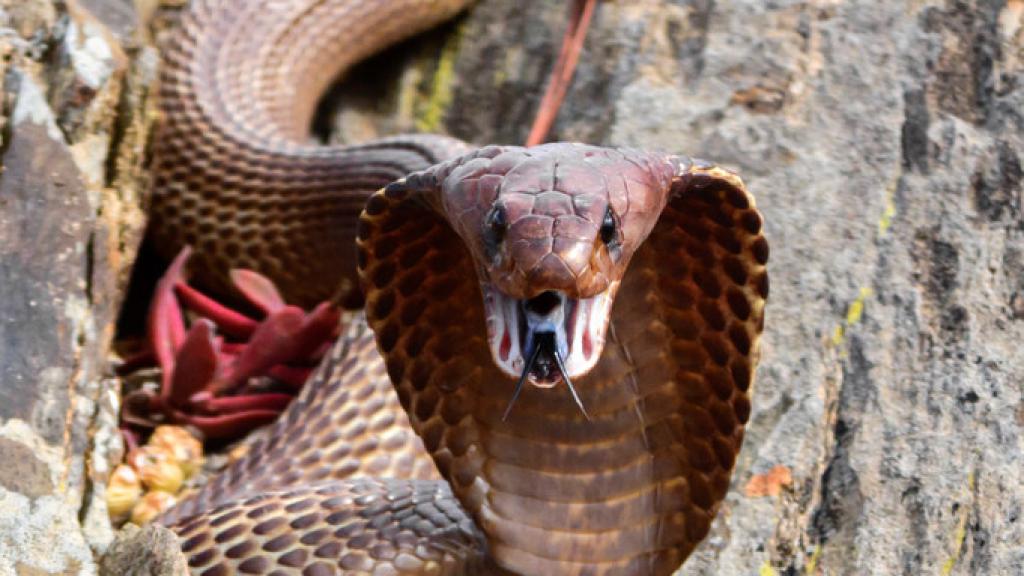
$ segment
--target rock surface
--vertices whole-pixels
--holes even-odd
[[[733,488],[710,536],[681,570],[682,574],[1024,574],[1024,218],[1024,0],[922,0],[911,2],[649,0],[645,2],[600,2],[576,77],[555,126],[553,138],[663,148],[713,159],[739,171],[759,200],[772,246],[772,290],[752,418]],[[119,450],[114,422],[118,395],[102,377],[113,323],[140,230],[140,166],[146,130],[146,91],[154,54],[139,38],[139,18],[154,2],[122,0],[0,0],[0,48],[4,97],[0,228],[0,429],[0,476],[0,574],[93,574],[102,570],[95,558],[114,538],[103,508],[102,485]],[[525,138],[565,22],[564,2],[484,0],[459,21],[357,69],[337,92],[351,95],[334,116],[341,140],[409,130],[445,131],[478,143],[518,143]],[[165,541],[166,534],[144,530],[103,560],[108,574],[129,542]],[[158,561],[174,574],[176,555]]]
[[[129,523],[118,535],[102,559],[100,565],[100,574],[112,576],[185,576],[189,574],[188,566],[180,550],[180,542],[176,535],[168,529],[159,525],[149,525],[141,529]]]
[[[114,536],[106,514],[103,491],[113,461],[120,458],[120,439],[117,430],[118,390],[104,375],[123,287],[144,220],[139,203],[145,76],[152,76],[152,60],[133,48],[126,28],[120,37],[77,2],[52,3],[48,0],[1,0],[0,5],[0,68],[4,98],[0,195],[0,375],[0,557],[0,574],[96,574],[94,553],[104,550]],[[129,7],[118,0],[91,0],[89,4]]]

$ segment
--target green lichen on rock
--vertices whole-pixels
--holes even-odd
[[[437,132],[443,128],[444,116],[451,104],[453,96],[453,85],[455,81],[455,63],[465,28],[465,24],[461,22],[447,38],[441,49],[425,100],[421,101],[417,111],[415,123],[417,131],[428,133]]]

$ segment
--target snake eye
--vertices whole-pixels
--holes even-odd
[[[497,204],[486,217],[484,235],[488,250],[493,254],[504,239],[508,225],[506,212],[503,206]]]
[[[499,244],[503,239],[508,226],[506,213],[504,208],[500,205],[494,207],[487,218],[488,233]]]
[[[617,230],[617,226],[615,218],[610,206],[606,210],[600,229],[600,237],[605,244],[610,246],[618,243]]]

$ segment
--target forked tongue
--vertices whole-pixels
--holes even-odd
[[[585,417],[591,420],[570,378],[563,359],[569,354],[565,320],[567,299],[563,293],[547,291],[524,302],[521,311],[521,318],[525,318],[525,340],[523,347],[526,359],[523,369],[502,419],[506,420],[521,392],[524,384],[531,375],[537,380],[555,385],[559,379],[565,383],[578,407]]]

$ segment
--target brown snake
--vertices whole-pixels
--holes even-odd
[[[154,141],[153,240],[170,255],[186,243],[198,248],[193,272],[209,286],[225,288],[224,272],[233,267],[252,267],[272,277],[291,300],[308,304],[338,292],[353,306],[365,297],[365,313],[352,313],[345,334],[283,417],[252,443],[246,455],[163,518],[179,535],[194,574],[458,573],[507,571],[524,574],[666,574],[676,569],[704,536],[725,493],[750,410],[749,396],[768,287],[762,221],[739,177],[707,163],[667,154],[563,144],[528,148],[492,146],[473,151],[461,141],[439,136],[402,136],[353,147],[317,147],[304,142],[319,93],[351,63],[454,14],[467,2],[271,0],[260,2],[196,0],[167,50],[160,91],[163,118]]]

